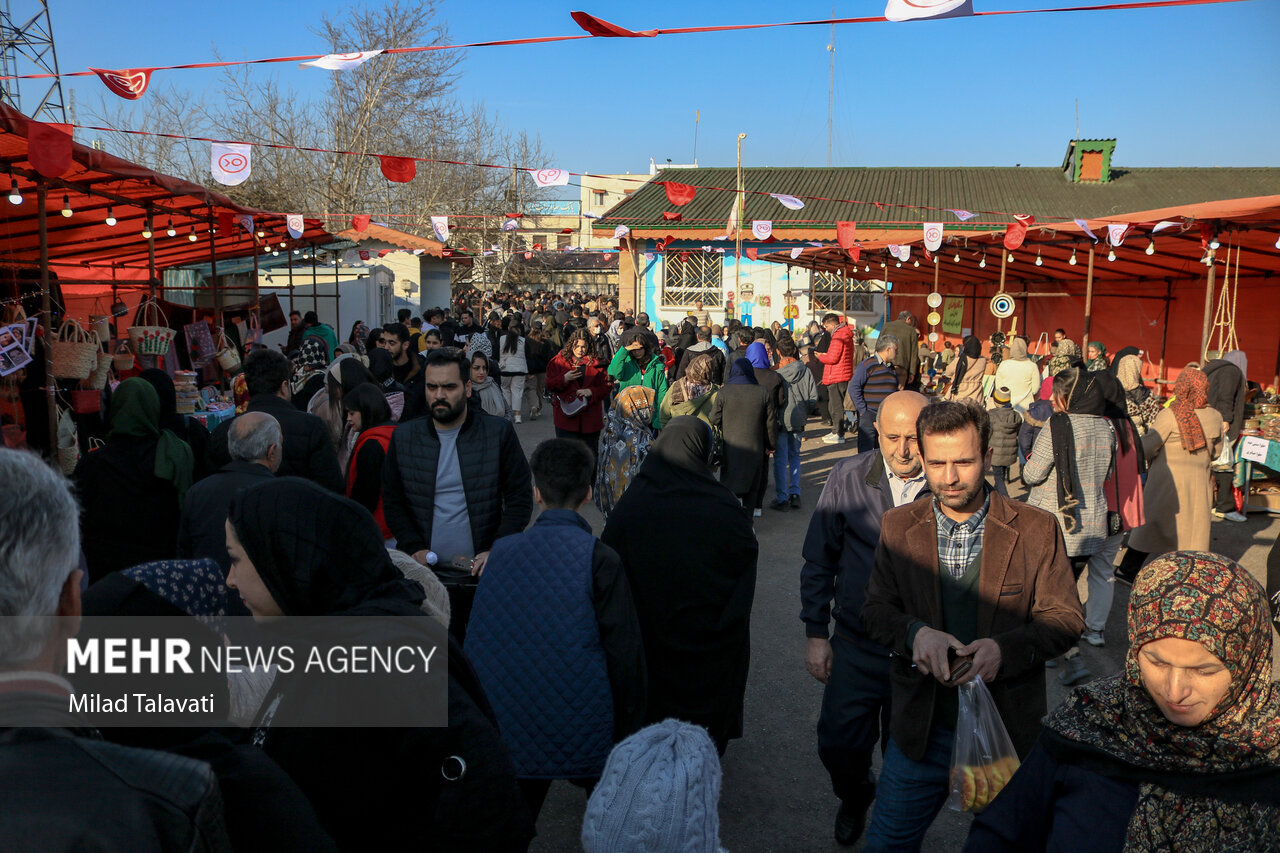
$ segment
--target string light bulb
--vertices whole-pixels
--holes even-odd
[[[196,232],[194,225],[193,225],[189,234],[188,238],[190,242],[196,242],[198,238]]]
[[[153,235],[153,233],[149,227],[144,225],[141,235],[144,239],[150,239]]]
[[[1069,265],[1073,266],[1077,265],[1077,255],[1076,250],[1074,247],[1068,262]]]
[[[1209,243],[1210,249],[1216,250],[1220,248],[1220,243],[1216,237]]]
[[[114,216],[112,207],[108,205],[107,211],[107,215],[105,219],[105,224],[109,226],[113,227],[117,224],[117,220]]]
[[[1041,249],[1037,249],[1037,255],[1035,261],[1035,265],[1038,267],[1043,266],[1043,260],[1041,254]]]
[[[61,212],[61,216],[65,218],[70,218],[72,215],[72,211],[69,202],[69,195],[64,194]]]
[[[1008,263],[1013,263],[1016,261],[1015,257],[1012,252],[1009,252],[1007,258]]]
[[[168,237],[175,237],[177,233],[173,223],[172,217],[169,217],[168,223],[168,227],[166,232]]]
[[[902,266],[901,260],[898,260],[895,265],[898,269],[899,268]]]
[[[1144,251],[1146,255],[1150,256],[1155,254],[1154,239],[1152,238]]]
[[[1275,242],[1275,247],[1276,249],[1280,250],[1280,237],[1277,237],[1276,244]]]
[[[255,233],[258,238],[262,238],[265,237],[265,233],[263,230],[259,230]]]
[[[8,199],[12,205],[21,205],[23,201],[23,197],[20,191],[16,177],[11,177],[11,191],[8,197]]]
[[[920,266],[919,263],[919,259],[915,260],[913,265],[916,269]]]
[[[979,264],[979,269],[985,269],[987,265],[985,256],[985,252],[984,252]]]
[[[1116,255],[1113,248],[1109,250],[1107,258],[1108,262],[1112,262],[1116,260]]]
[[[958,250],[953,254],[953,262],[958,263],[960,262],[960,254]]]

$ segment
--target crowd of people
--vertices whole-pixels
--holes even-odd
[[[874,851],[915,851],[949,795],[962,685],[983,683],[1023,766],[973,825],[966,850],[1166,850],[1280,850],[1280,695],[1271,681],[1271,617],[1263,589],[1235,562],[1208,552],[1213,519],[1243,520],[1215,463],[1241,430],[1248,368],[1240,351],[1180,371],[1168,403],[1147,383],[1139,351],[1089,342],[1084,353],[1063,333],[1038,357],[1023,336],[930,348],[905,310],[867,339],[848,318],[831,312],[800,331],[713,324],[701,306],[667,326],[601,295],[465,291],[453,304],[372,328],[358,321],[345,342],[313,315],[294,314],[287,344],[250,351],[235,382],[237,415],[209,434],[175,414],[172,380],[160,370],[125,380],[110,393],[104,445],[84,457],[68,483],[30,453],[0,453],[0,615],[0,719],[15,702],[47,712],[48,726],[0,728],[0,789],[20,809],[0,809],[0,839],[23,839],[14,849],[78,849],[88,843],[204,849],[404,849],[527,850],[552,781],[567,780],[589,792],[580,838],[586,851],[719,850],[720,756],[744,734],[762,510],[809,513],[799,570],[807,672],[824,684],[816,747],[837,799],[834,840]],[[380,614],[429,621],[448,638],[448,726],[382,730],[292,728],[279,721],[337,699],[296,678],[226,686],[225,707],[246,729],[202,729],[151,740],[84,728],[67,712],[59,649],[91,604],[99,614],[180,613],[199,623],[239,614],[265,625],[299,616]],[[1079,643],[1102,647],[1117,580],[1132,584],[1125,671],[1089,682],[1051,711],[1045,681],[1088,682]],[[845,437],[816,500],[802,492],[805,455]],[[516,427],[540,417],[549,404],[555,437],[527,448]],[[806,449],[804,437],[815,417],[830,431]],[[593,502],[605,521],[597,537],[582,510]],[[425,714],[426,700],[409,689],[398,701]]]

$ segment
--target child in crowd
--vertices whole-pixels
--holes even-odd
[[[990,445],[992,449],[992,464],[995,488],[1003,497],[1008,497],[1007,483],[1011,466],[1018,462],[1019,434],[1024,419],[1011,405],[1011,390],[1003,386],[994,390],[992,397],[994,407],[988,413],[991,425]]]

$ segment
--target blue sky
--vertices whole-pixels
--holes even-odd
[[[1254,0],[1210,6],[1115,12],[1065,13],[837,27],[835,165],[1058,165],[1075,128],[1075,100],[1079,100],[1081,137],[1117,137],[1116,164],[1128,166],[1280,166],[1280,1]],[[594,172],[647,172],[649,160],[692,160],[695,111],[701,110],[697,156],[702,165],[732,165],[737,134],[745,131],[744,162],[748,165],[825,165],[830,28],[806,27],[626,40],[605,39],[469,50],[455,97],[485,103],[507,126],[537,132],[555,161],[544,165]],[[243,4],[133,0],[122,17],[122,4],[85,0],[50,0],[59,61],[64,71],[211,61],[215,50],[227,59],[311,53],[323,48],[308,28],[319,11],[339,14],[348,4],[322,0]],[[566,3],[446,0],[440,7],[456,42],[576,33],[569,11],[577,7],[632,29],[831,18],[832,3],[685,0],[642,4],[573,0]],[[217,71],[173,71],[155,81],[216,95]],[[303,91],[329,72],[277,64],[257,69]],[[885,0],[846,0],[834,4],[837,16],[881,15]],[[1066,4],[1044,0],[974,0],[977,10],[1026,9]],[[96,103],[103,89],[95,78],[69,80],[79,104]],[[252,13],[237,21],[228,20],[241,9]]]

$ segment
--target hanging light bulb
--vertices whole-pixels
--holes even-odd
[[[899,260],[898,260],[895,265],[896,267],[900,268],[902,265],[901,261]]]
[[[16,177],[11,177],[11,191],[8,197],[8,199],[12,205],[21,205],[23,201],[23,197],[19,189]]]
[[[106,219],[105,220],[105,224],[112,227],[117,224],[117,220],[114,216],[112,207],[108,206]]]
[[[1154,239],[1152,238],[1149,242],[1148,246],[1145,250],[1146,255],[1150,256],[1155,254]]]
[[[1113,248],[1108,252],[1107,261],[1112,262],[1116,260],[1116,255]]]
[[[1277,237],[1277,240],[1275,244],[1275,248],[1280,249],[1280,237]]]
[[[870,271],[870,267],[869,263],[864,265],[864,272],[869,273]],[[1277,242],[1280,243],[1280,241]]]
[[[262,230],[258,230],[256,234],[257,238],[261,238],[265,237],[265,232]]]
[[[1076,250],[1074,247],[1072,253],[1068,261],[1068,264],[1073,266],[1077,265],[1077,257]]]
[[[144,239],[150,239],[153,235],[153,233],[149,227],[144,225],[141,235]]]
[[[980,269],[985,269],[987,265],[985,255],[985,251],[980,261],[979,265],[978,265]]]
[[[919,261],[917,258],[914,262],[913,266],[917,269],[920,265],[919,266]]]
[[[271,254],[272,254],[273,257],[278,257],[280,251],[276,250],[272,250]]]
[[[958,263],[960,262],[960,254],[957,249],[953,256],[953,262]]]
[[[301,251],[298,247],[293,250],[293,255],[297,256],[301,255]]]
[[[1038,249],[1036,259],[1034,264],[1038,267],[1043,266],[1043,262],[1040,249]]]
[[[70,218],[72,215],[72,211],[69,202],[69,195],[64,194],[61,212],[61,216],[65,218]]]
[[[168,237],[175,237],[177,233],[173,223],[172,217],[170,217],[168,223],[168,227],[166,232]]]
[[[281,240],[279,244],[280,248],[287,248],[287,243],[285,240]]]
[[[1211,249],[1216,250],[1220,247],[1220,243],[1216,237],[1210,242],[1209,246]]]
[[[190,242],[196,242],[198,238],[196,232],[194,225],[193,225],[189,234],[188,238]]]

